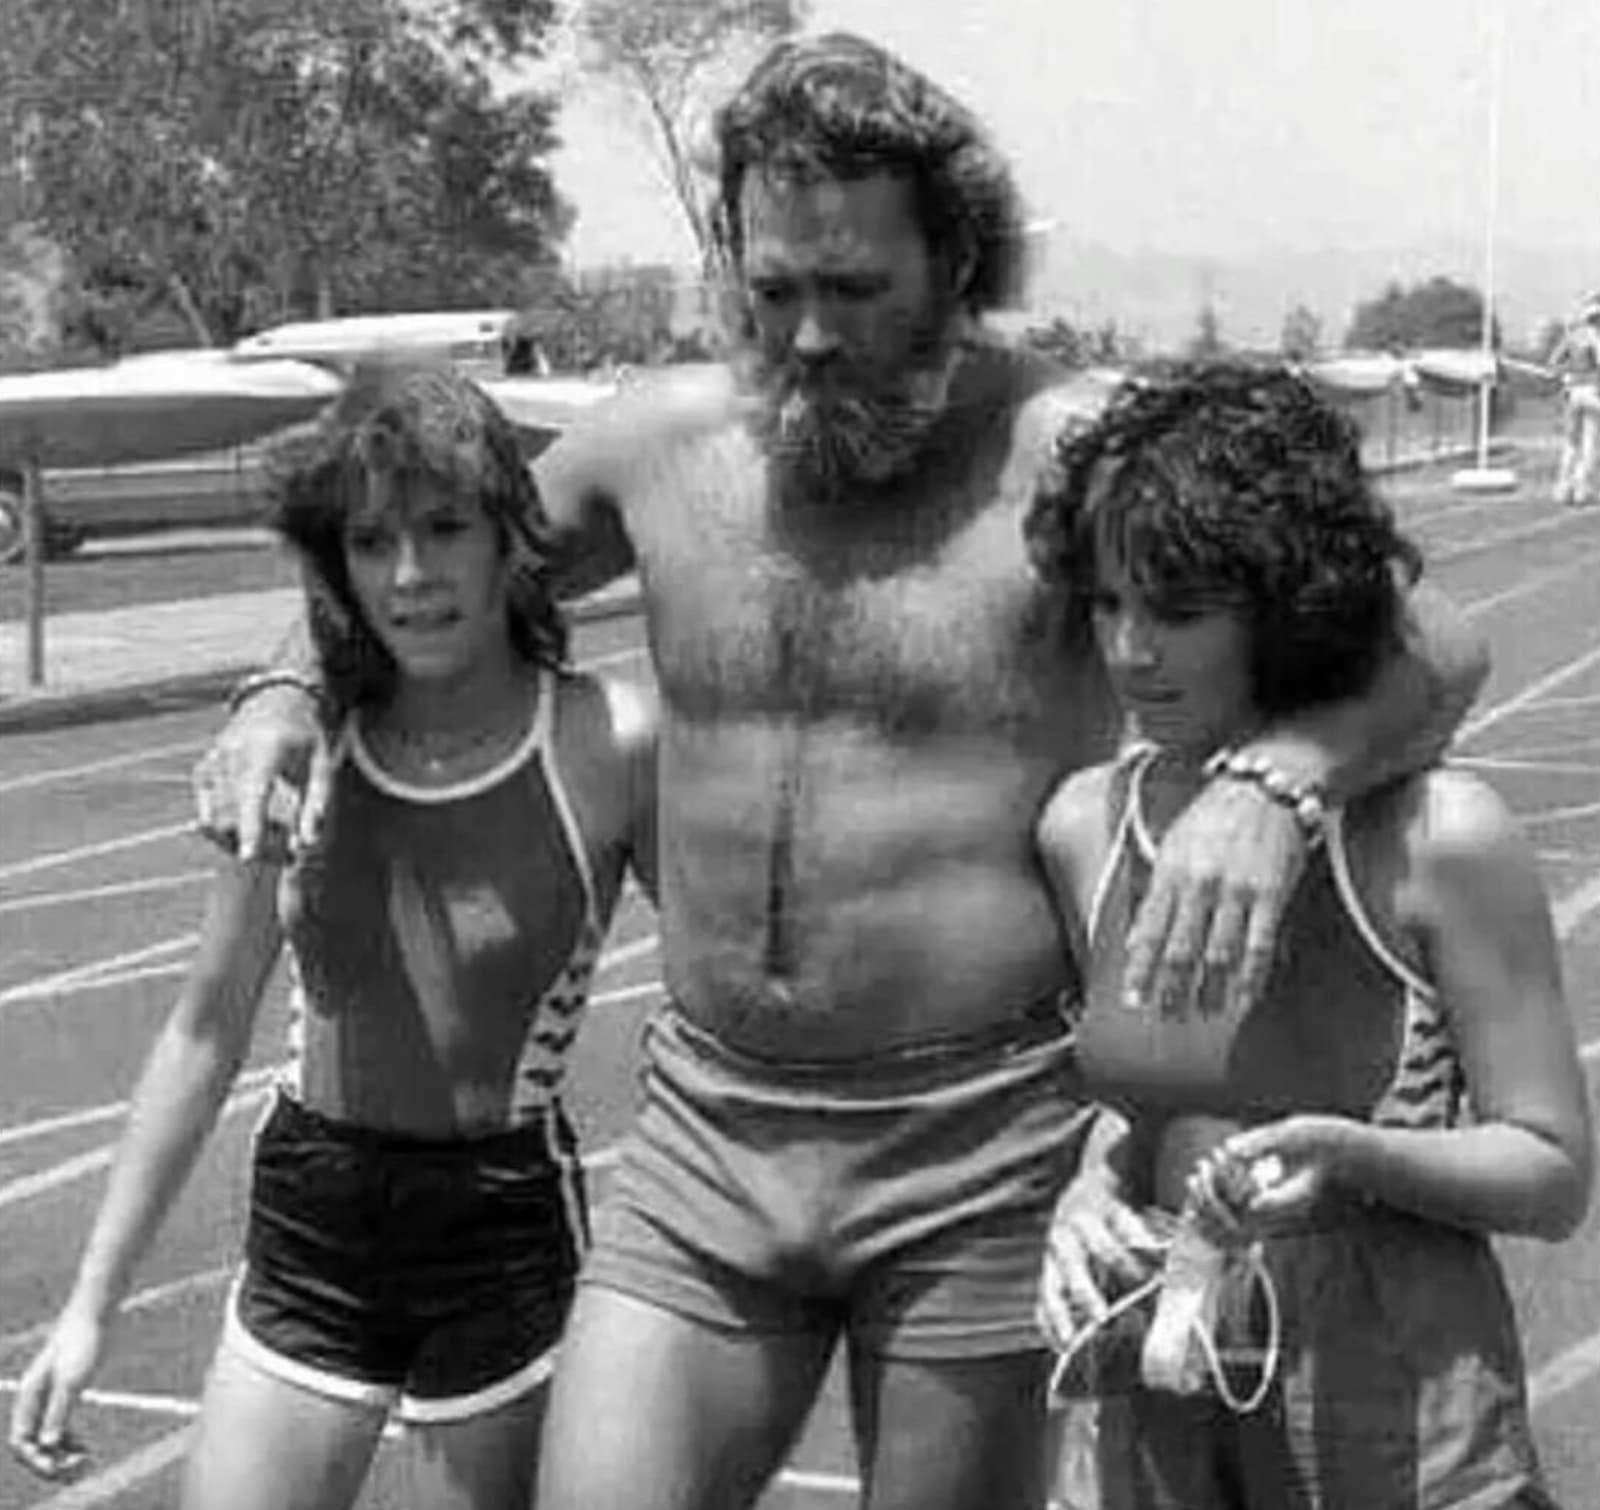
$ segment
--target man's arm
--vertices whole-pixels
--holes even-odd
[[[1131,1004],[1152,1000],[1178,1011],[1211,983],[1225,988],[1241,1007],[1260,993],[1271,965],[1279,923],[1308,855],[1311,838],[1290,804],[1275,797],[1263,783],[1226,777],[1211,780],[1165,835],[1149,889],[1129,934],[1124,992]],[[1406,598],[1401,647],[1389,657],[1364,695],[1287,718],[1240,749],[1245,760],[1277,773],[1288,790],[1317,789],[1341,800],[1436,761],[1453,737],[1488,674],[1487,645],[1441,592],[1420,583]]]
[[[532,469],[548,523],[557,543],[557,593],[564,600],[574,599],[609,583],[633,568],[634,554],[618,505],[624,484],[619,470],[630,449],[627,437],[632,432],[637,446],[638,400],[630,395],[606,403],[601,410],[555,441],[534,463]]]
[[[300,794],[293,811],[282,815],[292,832],[295,847],[313,847],[324,815],[332,767],[326,732],[318,717],[317,692],[321,679],[304,603],[276,652],[270,670],[241,682],[230,701],[230,718],[196,766],[193,779],[198,824],[203,833],[249,860],[260,855],[275,795],[286,790]],[[558,558],[558,593],[566,599],[594,589],[629,570],[634,558],[617,503],[620,468],[629,454],[626,436],[639,432],[638,400],[631,396],[607,403],[547,449],[533,469]]]
[[[1281,722],[1245,747],[1285,774],[1291,782],[1319,784],[1334,800],[1343,800],[1438,762],[1483,686],[1489,670],[1488,646],[1444,593],[1426,583],[1418,583],[1405,598],[1401,648],[1383,663],[1370,687],[1361,697],[1310,709]]]

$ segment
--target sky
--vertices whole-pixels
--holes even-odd
[[[1498,98],[1498,186],[1493,198],[1495,239],[1542,247],[1594,246],[1600,266],[1600,0],[812,0],[813,28],[854,30],[898,50],[976,108],[1012,157],[1030,210],[1064,235],[1116,248],[1233,258],[1275,251],[1382,248],[1468,234],[1482,242],[1489,223],[1491,98]],[[568,250],[576,262],[690,260],[690,244],[662,180],[623,110],[594,87],[574,84],[563,109],[557,179],[580,213]]]

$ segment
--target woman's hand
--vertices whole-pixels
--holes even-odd
[[[107,1344],[107,1328],[101,1320],[69,1306],[58,1319],[50,1337],[23,1375],[13,1403],[9,1437],[10,1450],[28,1469],[52,1481],[67,1478],[83,1467],[89,1457],[86,1448],[70,1431],[71,1417],[78,1400],[102,1360]]]
[[[1353,1138],[1359,1135],[1359,1125],[1348,1118],[1326,1115],[1297,1115],[1232,1134],[1198,1164],[1188,1183],[1188,1196],[1199,1211],[1227,1233],[1246,1235],[1303,1220],[1341,1176],[1347,1166]]]

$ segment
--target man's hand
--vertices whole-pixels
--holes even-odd
[[[1149,886],[1128,936],[1123,997],[1133,1007],[1154,1001],[1164,1013],[1181,1013],[1194,1001],[1247,1008],[1260,995],[1272,964],[1279,926],[1307,858],[1309,843],[1293,813],[1249,782],[1213,778],[1174,821],[1163,838]]]
[[[1134,1208],[1120,1198],[1114,1185],[1096,1173],[1078,1177],[1068,1185],[1057,1203],[1048,1239],[1041,1278],[1037,1314],[1041,1328],[1056,1349],[1061,1351],[1082,1327],[1102,1317],[1115,1299],[1152,1276],[1162,1261],[1163,1244]]]
[[[192,776],[198,827],[209,839],[248,860],[261,857],[272,833],[288,840],[287,848],[296,851],[314,846],[326,808],[332,776],[331,757],[310,696],[295,687],[279,686],[256,693],[244,701],[195,767]]]

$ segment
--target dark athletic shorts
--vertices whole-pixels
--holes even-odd
[[[740,1055],[669,1008],[652,1021],[645,1040],[644,1106],[601,1208],[583,1282],[615,1289],[721,1330],[741,1333],[846,1335],[869,1355],[918,1361],[1008,1355],[1044,1348],[1034,1317],[1044,1240],[1056,1196],[1076,1166],[1088,1120],[1065,1024],[1053,1003],[995,1035],[851,1063],[773,1063]]]
[[[257,1135],[244,1266],[229,1309],[223,1343],[273,1375],[325,1396],[388,1410],[415,1422],[459,1420],[484,1413],[536,1389],[548,1379],[574,1289],[586,1221],[575,1136],[558,1109],[544,1122],[483,1137],[433,1140],[393,1135],[330,1120],[281,1093]]]

